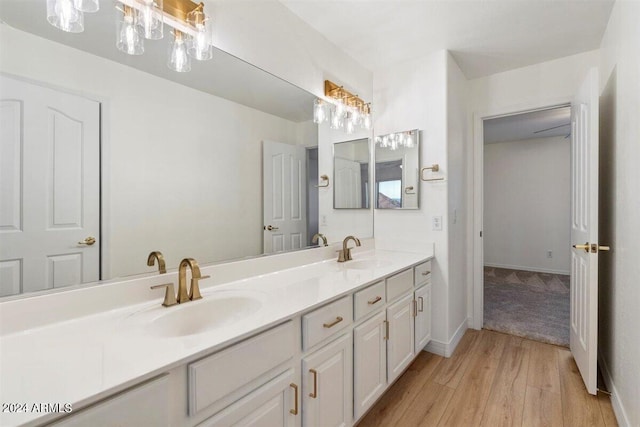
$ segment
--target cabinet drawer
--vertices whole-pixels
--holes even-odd
[[[413,277],[414,277],[412,269],[409,269],[390,277],[386,279],[386,289],[387,301],[392,301],[398,297],[412,289],[413,289]]]
[[[204,409],[213,405],[220,408],[225,406],[227,400],[233,400],[235,392],[246,387],[259,377],[282,364],[291,358],[295,351],[295,335],[293,321],[286,323],[203,359],[188,365],[189,397],[189,415],[193,416]]]
[[[427,261],[414,267],[414,283],[416,287],[420,286],[429,282],[431,277],[431,261]]]
[[[383,280],[366,288],[354,294],[354,313],[355,321],[374,311],[383,306],[386,302],[385,293],[385,284]]]
[[[160,377],[121,393],[102,402],[89,407],[52,425],[58,427],[76,427],[93,426],[97,427],[124,426],[140,426],[159,427],[169,425],[169,389],[168,374]]]
[[[303,349],[307,350],[337,332],[342,330],[352,324],[353,314],[351,296],[348,296],[317,309],[312,312],[302,316]]]

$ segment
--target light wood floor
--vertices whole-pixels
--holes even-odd
[[[609,397],[603,394],[592,396],[587,393],[575,363],[568,349],[490,331],[468,330],[452,356],[448,359],[423,351],[410,367],[374,406],[357,427],[384,426],[562,426],[568,427],[617,426]]]

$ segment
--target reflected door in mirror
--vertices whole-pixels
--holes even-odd
[[[263,141],[263,181],[264,253],[272,253],[305,247],[307,242],[306,199],[307,176],[306,171],[306,152],[305,147],[268,141]]]
[[[99,154],[100,107],[98,102],[0,75],[1,98],[0,119],[1,202],[0,209],[0,296],[29,292],[99,280],[100,244],[94,239],[100,235],[99,198],[100,159]]]
[[[369,161],[370,155],[368,138],[357,140],[335,143],[334,148],[334,209],[365,209],[369,207]]]

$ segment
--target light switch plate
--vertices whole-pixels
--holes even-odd
[[[434,231],[442,231],[442,216],[433,216],[432,219],[432,227]]]

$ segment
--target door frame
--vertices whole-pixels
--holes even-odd
[[[479,236],[483,229],[484,185],[483,179],[484,175],[484,148],[483,125],[484,120],[515,115],[528,112],[545,110],[572,105],[573,97],[558,97],[499,107],[492,107],[485,110],[477,111],[472,114],[473,126],[473,151],[472,173],[473,183],[472,198],[469,202],[472,207],[472,231],[471,235],[472,251],[472,270],[469,296],[471,311],[469,315],[470,327],[478,330],[482,329],[484,321],[483,311],[484,305],[484,277],[483,273],[484,255],[483,239]]]

